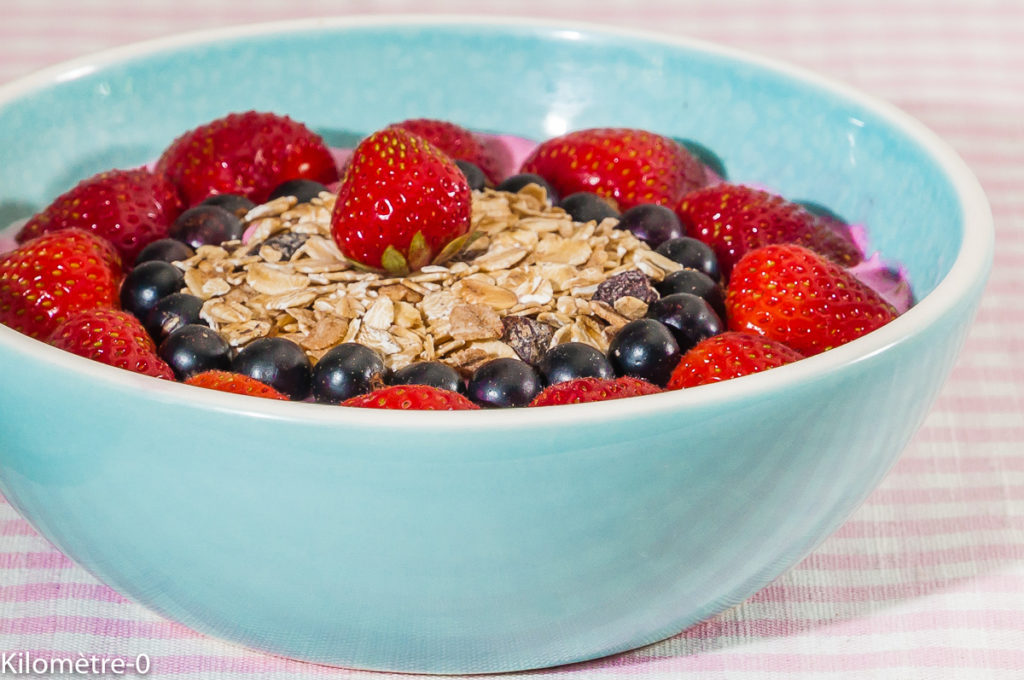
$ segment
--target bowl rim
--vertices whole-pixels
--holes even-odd
[[[955,260],[931,292],[890,323],[854,341],[776,369],[710,385],[621,400],[530,409],[524,419],[522,409],[483,409],[469,412],[407,411],[331,408],[321,404],[267,400],[204,389],[137,374],[79,357],[0,325],[0,348],[25,354],[83,379],[101,381],[118,390],[141,390],[156,400],[242,416],[316,425],[447,431],[454,427],[462,431],[529,426],[582,425],[670,413],[694,407],[705,408],[783,390],[868,359],[924,331],[958,305],[988,277],[994,246],[994,224],[987,198],[975,175],[951,146],[921,122],[889,102],[807,68],[740,49],[695,38],[591,22],[506,16],[427,14],[374,14],[253,23],[180,33],[111,48],[58,63],[0,86],[0,107],[17,98],[137,58],[218,41],[317,31],[373,29],[396,27],[473,27],[526,30],[569,39],[601,37],[656,43],[666,48],[698,51],[766,70],[847,100],[869,110],[919,146],[951,182],[963,211],[963,235]]]

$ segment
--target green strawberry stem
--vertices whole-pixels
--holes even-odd
[[[442,264],[451,259],[476,239],[483,235],[481,231],[475,231],[463,235],[454,239],[446,245],[430,264]]]
[[[375,268],[349,258],[345,260],[353,267],[361,271],[374,272],[379,273],[382,269],[391,276],[405,276],[427,265],[439,265],[449,261],[473,242],[484,234],[479,231],[475,231],[456,238],[447,244],[435,258],[429,259],[430,251],[422,232],[417,232],[410,244],[408,258],[392,245],[387,247],[381,257],[381,268]]]
[[[417,270],[425,266],[431,262],[431,250],[422,231],[417,231],[412,238],[408,250],[408,267],[413,270]]]
[[[410,269],[406,259],[393,245],[388,245],[381,257],[381,265],[384,270],[393,276],[404,276],[410,274]]]

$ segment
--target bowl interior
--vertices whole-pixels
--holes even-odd
[[[720,154],[732,180],[760,184],[790,197],[824,203],[850,221],[869,226],[870,246],[904,265],[919,298],[930,292],[949,270],[962,240],[963,209],[949,179],[917,141],[839,88],[706,45],[633,36],[596,29],[576,30],[511,22],[345,22],[343,26],[328,21],[299,23],[276,33],[264,27],[236,30],[209,41],[200,37],[120,50],[48,71],[0,95],[0,224],[28,215],[87,175],[113,167],[130,167],[153,159],[174,137],[193,126],[232,111],[255,109],[286,113],[318,130],[334,145],[345,145],[391,122],[411,117],[441,117],[484,131],[510,133],[540,140],[575,128],[618,125],[647,128],[668,135],[696,140]]]

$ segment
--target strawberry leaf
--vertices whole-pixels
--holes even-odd
[[[422,231],[417,231],[412,238],[408,250],[408,267],[412,270],[417,270],[430,263],[431,259],[431,250]]]
[[[410,271],[408,263],[405,257],[393,246],[388,245],[381,257],[381,264],[384,270],[394,276],[402,276],[407,275]]]
[[[455,256],[467,246],[481,236],[482,232],[476,231],[456,238],[449,242],[434,259],[430,264],[442,264]]]

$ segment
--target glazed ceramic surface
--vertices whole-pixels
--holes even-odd
[[[992,226],[983,193],[960,160],[928,131],[889,106],[795,69],[700,43],[579,26],[391,17],[254,27],[161,41],[68,64],[0,89],[0,222],[26,216],[91,172],[145,163],[185,129],[235,110],[274,110],[305,122],[339,145],[405,117],[439,117],[477,129],[540,139],[579,127],[622,124],[698,141],[721,155],[733,180],[763,184],[793,199],[812,199],[869,228],[872,248],[904,265],[920,302],[897,321],[849,345],[783,368],[718,385],[617,402],[540,409],[450,413],[393,413],[257,400],[158,381],[74,357],[0,327],[0,490],[39,530],[72,558],[124,594],[196,630],[287,657],[361,668],[446,673],[529,669],[591,658],[661,640],[744,599],[789,567],[841,523],[877,483],[919,426],[957,354],[984,284],[992,251]]]

